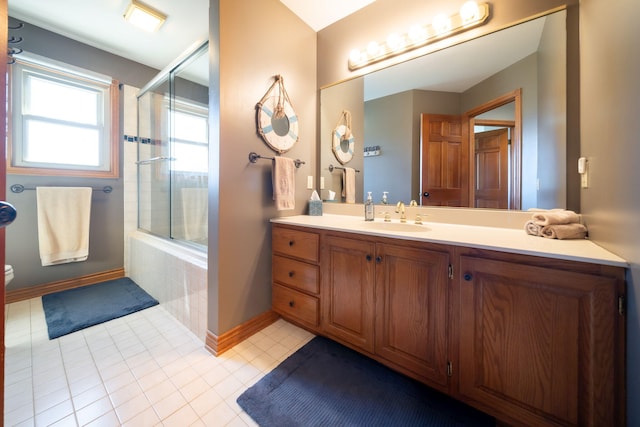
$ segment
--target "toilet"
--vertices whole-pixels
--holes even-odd
[[[5,265],[5,286],[14,278],[14,274],[13,269],[11,265]]]

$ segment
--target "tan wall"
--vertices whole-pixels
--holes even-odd
[[[315,171],[317,97],[316,82],[316,34],[278,0],[220,0],[219,21],[215,9],[217,0],[211,0],[212,32],[219,22],[220,87],[219,100],[219,137],[213,136],[211,159],[210,210],[212,214],[210,220],[209,264],[209,331],[219,334],[271,309],[271,243],[269,219],[279,216],[304,213],[310,193],[306,188],[306,178]],[[285,86],[299,119],[299,141],[285,156],[300,159],[306,163],[296,171],[296,207],[294,211],[276,212],[272,198],[271,161],[261,160],[254,164],[249,163],[248,154],[252,151],[271,157],[275,153],[257,136],[255,106],[269,88],[278,73],[284,77]]]
[[[627,314],[627,378],[628,426],[640,426],[640,408],[637,404],[640,393],[640,316],[638,308],[640,304],[640,193],[637,188],[640,181],[640,140],[640,85],[637,80],[640,75],[640,50],[637,45],[640,38],[640,11],[636,0],[583,0],[580,5],[581,49],[581,154],[589,159],[589,188],[581,191],[581,208],[591,239],[627,260],[632,265],[627,278],[628,299]]]

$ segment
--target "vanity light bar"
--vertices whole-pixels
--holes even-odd
[[[448,16],[441,14],[435,16],[431,24],[423,25],[416,25],[410,28],[406,34],[391,34],[383,44],[375,41],[370,42],[366,49],[355,49],[351,52],[348,62],[349,69],[354,70],[427,45],[450,36],[484,24],[489,17],[489,3],[478,4],[474,1],[468,1],[463,5],[458,13]]]

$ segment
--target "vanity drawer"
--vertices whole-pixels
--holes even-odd
[[[319,325],[319,299],[274,283],[272,287],[272,306],[273,310],[279,313],[286,318],[296,319],[311,326],[316,327]]]
[[[300,231],[274,226],[272,236],[272,241],[273,251],[284,255],[291,256],[313,262],[318,262],[319,258],[319,235],[315,233]]]
[[[282,284],[315,294],[319,294],[319,267],[311,264],[276,255],[272,256],[272,270],[273,280]]]

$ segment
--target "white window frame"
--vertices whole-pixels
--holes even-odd
[[[70,176],[102,178],[117,178],[119,174],[119,97],[118,82],[106,76],[36,55],[24,52],[10,68],[9,81],[9,134],[7,152],[7,173],[16,174]],[[43,116],[30,116],[26,110],[25,95],[27,88],[27,78],[33,76],[76,88],[89,89],[98,93],[97,123],[90,128],[99,133],[99,165],[85,165],[28,161],[23,157],[28,141],[24,139],[26,121],[35,119],[44,122],[52,122],[56,120]],[[79,123],[64,121],[64,125],[81,129],[87,126]]]

